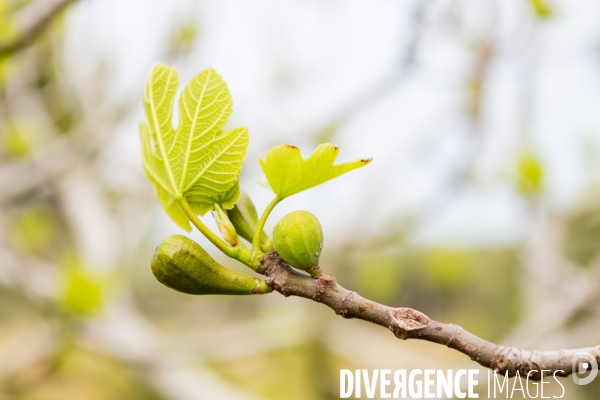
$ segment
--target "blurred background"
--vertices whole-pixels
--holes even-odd
[[[153,62],[161,61],[177,67],[182,85],[202,69],[213,66],[229,85],[235,105],[228,127],[249,126],[251,141],[242,172],[242,184],[261,212],[272,196],[254,181],[265,181],[256,159],[281,142],[299,145],[307,156],[321,142],[340,144],[340,161],[373,156],[370,166],[280,203],[267,224],[269,231],[280,217],[295,209],[306,209],[320,218],[326,236],[321,266],[347,288],[387,305],[414,307],[437,320],[458,325],[495,343],[539,350],[594,346],[600,343],[600,4],[591,0],[413,0],[397,1],[287,0],[222,1],[162,0],[0,0],[0,399],[339,399],[339,369],[477,368],[468,357],[436,344],[398,340],[382,327],[338,317],[324,305],[276,294],[249,297],[189,296],[167,289],[154,279],[149,266],[155,247],[170,234],[183,233],[164,213],[142,171],[137,124],[143,117],[141,99],[144,82]],[[581,387],[564,378],[567,399],[600,399],[600,381]],[[243,272],[194,232],[190,234],[220,262]],[[482,399],[487,396],[486,370],[479,374]],[[560,386],[548,384],[544,395],[561,395]],[[210,215],[204,221],[214,229]]]

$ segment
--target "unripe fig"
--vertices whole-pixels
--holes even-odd
[[[158,281],[175,290],[190,294],[223,294],[236,295],[269,293],[271,290],[264,280],[255,279],[241,273],[230,270],[220,265],[203,249],[197,243],[181,235],[173,235],[164,240],[157,248],[151,264],[152,271]]]
[[[283,217],[275,226],[273,232],[273,240],[275,249],[286,263],[296,268],[309,272],[313,277],[319,275],[321,271],[318,264],[323,244],[323,234],[321,226],[317,218],[312,214],[306,211],[295,211]]]
[[[256,209],[250,197],[242,190],[238,200],[233,209],[227,210],[227,214],[238,235],[250,242],[252,242],[255,229],[258,221],[258,217]],[[271,246],[270,240],[264,231],[261,234],[261,246],[263,251],[267,251]]]

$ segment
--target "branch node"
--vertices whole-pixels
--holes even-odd
[[[425,328],[432,322],[427,316],[420,312],[413,309],[400,307],[392,309],[387,312],[389,321],[389,329],[394,332],[395,336],[401,339],[405,339],[409,338],[412,332]]]
[[[258,273],[269,276],[275,268],[276,268],[280,261],[282,261],[280,257],[273,247],[271,248],[268,253],[261,257],[258,263],[256,270]]]
[[[268,253],[262,257],[259,261],[256,271],[267,276],[265,280],[268,286],[277,291],[286,297],[290,296],[292,294],[288,290],[286,283],[288,280],[287,278],[291,272],[291,268],[285,263],[274,249],[270,249]]]
[[[329,275],[321,273],[318,277],[315,278],[317,282],[315,292],[313,296],[313,299],[318,302],[321,302],[321,295],[325,293],[327,287],[335,285],[336,281],[335,278]]]
[[[341,298],[341,302],[340,309],[338,314],[344,318],[353,318],[347,316],[348,312],[348,310],[346,307],[347,298],[357,293],[354,291],[350,291],[345,295]]]
[[[537,371],[530,375],[530,379],[537,380],[541,380],[542,378],[541,371],[546,368],[543,367],[538,363],[534,361],[536,358],[536,351],[534,351],[529,353],[529,355],[526,360],[522,359],[520,365],[517,366],[521,376],[526,376],[531,371]],[[520,350],[521,354],[523,354],[523,350]]]
[[[508,374],[508,377],[514,377],[518,368],[520,363],[516,361],[521,359],[521,355],[514,355],[519,350],[512,348],[499,346],[499,347],[492,362],[492,366],[494,370],[503,375]],[[534,379],[533,375],[531,378]]]

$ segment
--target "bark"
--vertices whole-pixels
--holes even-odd
[[[314,278],[295,271],[284,262],[275,251],[271,250],[261,261],[256,271],[267,276],[266,281],[271,288],[285,296],[296,296],[306,298],[326,305],[345,318],[358,318],[388,328],[400,339],[419,339],[441,344],[465,354],[484,367],[494,370],[500,374],[515,377],[518,371],[520,376],[527,376],[531,370],[530,380],[540,380],[544,376],[552,375],[555,371],[557,376],[566,377],[573,373],[573,357],[579,352],[589,353],[600,364],[600,346],[578,349],[551,351],[531,351],[497,345],[480,338],[457,325],[438,322],[431,319],[424,314],[414,309],[401,307],[394,308],[365,299],[355,292],[346,289],[339,285],[334,277],[324,274]]]

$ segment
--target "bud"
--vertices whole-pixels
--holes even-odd
[[[213,216],[215,219],[220,232],[223,238],[232,246],[237,246],[239,243],[238,236],[235,228],[232,224],[227,215],[219,205],[215,203],[215,210],[212,211]]]
[[[175,290],[190,294],[227,294],[232,295],[261,294],[271,292],[270,287],[262,280],[255,279],[241,273],[230,270],[220,265],[205,251],[198,244],[184,236],[176,235],[167,238],[158,246],[151,264],[152,271],[158,281]]]
[[[241,191],[238,201],[231,210],[227,210],[227,214],[231,222],[240,236],[250,242],[252,242],[258,219],[258,215],[255,207],[249,196],[243,191]],[[263,251],[268,251],[272,244],[264,231],[261,234],[261,246]]]
[[[294,211],[281,219],[274,228],[273,233],[274,246],[276,250],[285,262],[294,267],[308,272],[314,277],[322,273],[318,264],[323,244],[323,234],[321,226],[317,218],[312,214],[306,211]]]

